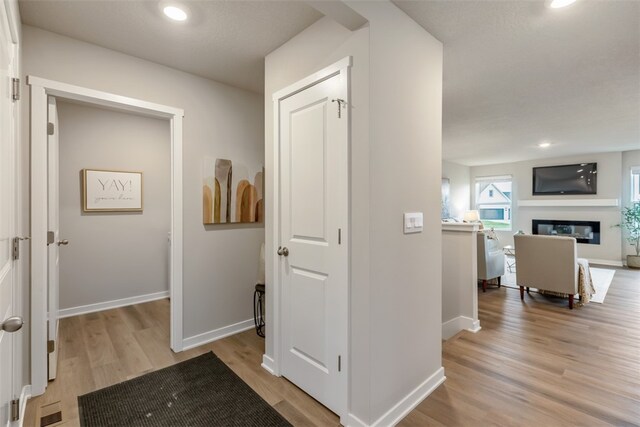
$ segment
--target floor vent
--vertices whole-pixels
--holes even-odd
[[[48,405],[42,407],[40,413],[40,427],[45,427],[56,424],[61,422],[62,420],[61,402],[55,402]]]

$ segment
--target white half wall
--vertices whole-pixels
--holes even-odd
[[[60,161],[60,237],[70,241],[69,245],[60,247],[60,309],[64,310],[168,291],[169,266],[168,261],[168,233],[170,229],[170,134],[169,121],[118,112],[74,103],[58,102]],[[143,172],[143,192],[144,204],[142,212],[98,212],[86,213],[82,211],[82,183],[81,172],[84,168]]]
[[[258,224],[206,226],[202,225],[202,166],[204,157],[220,157],[242,162],[252,169],[264,164],[263,95],[236,88],[84,42],[28,26],[23,26],[23,76],[31,75],[184,109],[183,157],[184,237],[184,335],[185,339],[245,321],[253,316],[252,297],[258,271],[259,253],[264,237],[264,227]],[[23,121],[23,147],[28,147],[28,119]],[[22,100],[23,117],[29,118],[28,94]],[[22,162],[28,166],[28,155]],[[27,177],[30,169],[24,167]]]

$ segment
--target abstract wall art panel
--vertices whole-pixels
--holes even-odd
[[[205,158],[204,162],[203,197],[203,224],[240,223],[262,223],[264,218],[263,185],[264,170],[260,167],[258,171],[250,171],[247,166],[224,159]]]

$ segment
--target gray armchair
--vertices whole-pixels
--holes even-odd
[[[488,280],[497,279],[498,286],[501,286],[501,278],[505,273],[505,255],[497,239],[492,239],[482,231],[477,234],[477,254],[478,280],[482,281],[483,292],[485,292]]]

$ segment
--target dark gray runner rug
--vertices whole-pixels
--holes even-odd
[[[169,367],[78,397],[80,424],[86,427],[121,426],[243,426],[278,427],[292,426],[283,417],[245,383],[213,353],[209,352],[205,354]]]

